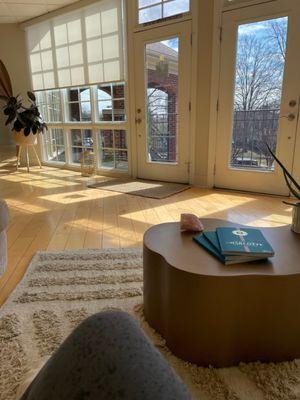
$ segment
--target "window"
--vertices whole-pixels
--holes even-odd
[[[66,90],[67,94],[67,121],[91,121],[91,97],[90,88],[70,88]]]
[[[32,81],[32,89],[35,91],[40,112],[50,130],[43,136],[44,152],[44,161],[65,163],[66,165],[79,166],[82,153],[86,151],[93,152],[97,166],[127,170],[127,125],[126,118],[124,72],[125,68],[124,51],[124,23],[123,0],[102,0],[73,11],[30,26],[26,28],[27,48]],[[112,132],[112,142],[101,146],[98,137],[101,130]]]
[[[127,138],[127,134],[125,130],[118,130],[102,129],[99,134],[100,136],[100,157],[101,167],[106,168],[112,168],[122,170],[128,170]]]
[[[63,129],[50,128],[48,131],[43,134],[44,149],[45,153],[45,157],[47,161],[60,162],[65,162],[65,151],[64,136]]]
[[[40,112],[44,120],[50,122],[61,122],[62,120],[61,104],[60,91],[58,90],[53,90],[51,91],[40,91],[35,93],[38,105],[39,105]]]
[[[181,14],[186,13],[190,11],[190,0],[138,0],[138,20],[140,24],[151,22]]]
[[[99,2],[35,25],[29,26],[26,30],[28,55],[33,89],[38,90],[96,84],[104,82],[118,81],[124,79],[124,63],[123,22],[122,0],[103,0]]]
[[[114,121],[112,122],[121,121],[125,121],[125,104],[124,83],[117,84],[101,85],[98,86],[97,94],[98,102],[98,113],[100,121]]]
[[[231,147],[230,168],[243,168],[253,170],[274,170],[274,161],[267,148],[266,142],[274,152],[276,152],[283,82],[285,65],[288,22],[288,17],[280,17],[273,19],[248,23],[239,25],[238,30],[234,94],[233,121]],[[280,43],[274,33],[280,31]]]
[[[71,154],[71,163],[78,164],[80,163],[81,159],[81,155],[83,151],[89,150],[93,151],[93,143],[92,130],[90,129],[71,129],[70,132]]]
[[[82,152],[88,150],[94,153],[98,167],[114,169],[125,171],[128,169],[128,153],[125,106],[125,82],[119,82],[87,87],[68,88],[59,90],[48,90],[35,92],[39,108],[43,118],[48,125],[49,131],[43,137],[45,161],[65,163],[71,165],[80,165]],[[93,140],[98,135],[99,141]]]

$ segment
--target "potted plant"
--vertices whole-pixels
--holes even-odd
[[[5,125],[11,125],[15,141],[17,145],[30,144],[35,144],[37,139],[36,134],[44,131],[47,127],[40,114],[36,102],[36,97],[32,92],[28,91],[27,94],[29,102],[29,107],[25,107],[23,103],[20,95],[13,96],[12,91],[12,87],[9,75],[2,61],[0,61],[0,98],[5,104],[3,108],[4,115],[7,117]]]
[[[285,202],[283,203],[293,206],[293,214],[292,225],[291,229],[296,233],[300,233],[300,185],[295,179],[288,171],[282,163],[276,156],[272,151],[268,145],[267,146],[270,153],[273,157],[276,162],[278,163],[282,170],[284,175],[284,178],[289,189],[292,194],[296,198],[296,202],[295,203],[283,201]]]
[[[10,124],[14,133],[14,138],[17,145],[28,144],[36,144],[36,133],[42,133],[47,127],[45,123],[42,119],[36,104],[36,100],[35,95],[31,92],[27,92],[28,99],[30,103],[30,107],[26,107],[23,105],[21,96],[13,97],[15,96],[8,97],[4,96],[0,96],[0,100],[5,101],[5,105],[3,111],[7,118],[5,125]]]

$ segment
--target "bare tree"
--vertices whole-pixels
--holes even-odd
[[[282,59],[278,57],[277,53],[269,43],[261,41],[254,35],[245,35],[239,38],[236,71],[235,102],[235,109],[245,111],[259,109],[270,103],[279,103],[282,83],[283,65]]]
[[[263,36],[254,29],[245,34],[239,35],[237,54],[234,108],[235,113],[231,159],[232,165],[239,165],[246,160],[249,165],[264,165],[268,168],[272,167],[273,161],[264,143],[268,143],[272,150],[276,151],[277,133],[280,103],[283,78],[286,48],[287,18],[281,18],[268,21],[264,26],[265,31]]]
[[[286,57],[286,47],[287,25],[287,20],[286,18],[282,18],[280,19],[273,19],[268,22],[268,26],[270,31],[269,35],[269,39],[275,44],[274,48],[275,50],[277,46],[278,52],[281,56],[284,61]]]

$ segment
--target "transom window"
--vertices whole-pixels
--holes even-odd
[[[138,20],[139,24],[143,24],[178,15],[190,12],[190,0],[138,0]]]

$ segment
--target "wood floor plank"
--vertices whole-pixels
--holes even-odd
[[[77,248],[142,247],[143,233],[154,224],[179,220],[180,214],[185,212],[197,214],[201,219],[206,217],[227,219],[252,226],[279,226],[291,223],[291,207],[283,204],[281,198],[222,190],[193,188],[162,200],[153,199],[96,189],[89,189],[85,186],[89,178],[84,178],[77,172],[48,167],[32,168],[28,174],[24,169],[16,173],[14,163],[0,153],[0,196],[8,202],[11,218],[8,234],[9,260],[6,272],[0,279],[0,305],[4,302],[23,276],[34,254],[40,250],[59,250]]]

